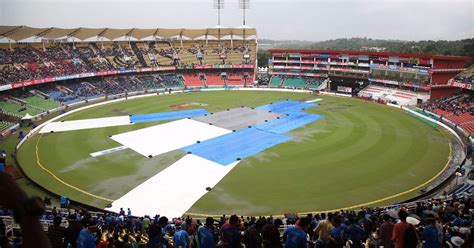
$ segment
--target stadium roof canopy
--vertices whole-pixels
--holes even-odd
[[[94,37],[103,37],[112,40],[122,37],[132,37],[139,40],[148,37],[156,37],[167,38],[179,36],[193,39],[204,36],[211,36],[217,38],[230,35],[234,36],[245,37],[245,38],[256,35],[256,29],[247,26],[243,26],[236,28],[218,27],[199,29],[177,29],[155,28],[149,29],[133,28],[125,29],[103,28],[82,28],[84,27],[66,29],[53,27],[45,28],[37,28],[25,26],[0,26],[0,38],[7,38],[15,41],[19,41],[30,38],[37,38],[54,39],[72,37],[76,38],[80,40],[85,40]]]

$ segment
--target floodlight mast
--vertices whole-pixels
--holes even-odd
[[[218,11],[218,39],[220,42],[220,34],[221,18],[221,9],[224,9],[225,5],[225,0],[214,0],[214,9],[217,9]]]
[[[243,10],[243,40],[245,44],[245,40],[246,36],[245,34],[246,24],[246,10],[249,9],[250,9],[250,0],[239,0],[239,8]]]

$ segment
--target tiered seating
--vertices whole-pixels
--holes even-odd
[[[304,88],[306,84],[305,80],[301,78],[286,78],[284,82],[284,87],[299,88]]]
[[[270,82],[269,86],[272,87],[280,87],[281,83],[282,83],[283,79],[277,76],[273,76],[270,81]]]
[[[473,84],[474,82],[474,65],[472,65],[464,71],[460,73],[453,78],[456,82],[464,83],[468,83]]]
[[[59,107],[60,104],[51,100],[47,100],[42,98],[38,96],[33,96],[24,99],[22,99],[30,105],[44,110],[49,110],[54,108]]]
[[[12,125],[13,127],[13,124],[8,122],[0,121],[0,132],[2,132],[7,129],[11,127]]]
[[[203,82],[199,77],[198,75],[194,74],[186,74],[182,77],[184,77],[184,80],[187,87],[202,87],[204,86]]]
[[[230,76],[228,75],[226,82],[227,85],[230,86],[243,86],[245,82],[244,81],[242,75],[232,75]]]
[[[474,105],[474,97],[469,94],[460,94],[445,98],[431,100],[423,104],[422,107],[423,109],[433,113],[442,117],[462,127],[467,133],[474,134],[474,113],[473,109]]]
[[[439,109],[436,109],[432,111],[434,112],[434,113],[444,117],[445,118],[446,118],[452,122],[457,124],[461,126],[463,129],[469,133],[474,133],[474,116],[469,113],[462,113],[457,115],[452,112],[447,111]]]
[[[20,105],[15,104],[7,102],[0,102],[0,110],[4,113],[9,114],[15,116],[21,117],[21,115],[19,112],[23,107]]]
[[[0,108],[4,113],[9,114],[15,116],[21,117],[28,113],[28,114],[32,115],[36,115],[42,112],[41,110],[35,109],[27,106],[23,106],[9,102],[0,102]]]
[[[438,115],[446,117],[454,115],[454,113],[452,112],[439,109],[434,109],[433,112]]]
[[[470,122],[469,123],[461,124],[461,127],[466,131],[471,134],[473,134],[474,132],[474,123]]]
[[[417,98],[428,98],[427,94],[418,93],[418,94],[398,89],[387,88],[379,86],[370,85],[359,92],[359,96],[364,97],[370,97],[375,100],[381,99],[384,100],[397,103],[400,105],[413,105],[417,104]]]
[[[400,91],[395,91],[397,92],[394,92],[393,96],[394,96],[398,97],[403,98],[409,99],[415,97],[417,96],[414,94],[409,93]]]
[[[311,81],[307,82],[307,83],[306,87],[310,89],[316,89],[320,86],[322,82],[317,80],[315,80]]]
[[[217,75],[207,74],[206,77],[206,82],[207,86],[211,87],[214,86],[224,86],[224,81],[221,77]]]
[[[171,74],[166,74],[162,75],[159,75],[157,76],[161,81],[165,87],[170,88],[172,88],[183,87],[184,85],[183,79],[181,75]]]
[[[135,69],[145,67],[166,66],[173,65],[190,68],[195,65],[227,65],[254,64],[256,57],[256,43],[252,41],[236,41],[232,44],[229,42],[209,41],[206,45],[206,41],[186,40],[172,43],[164,41],[158,42],[133,41],[129,42],[117,41],[102,42],[98,44],[94,42],[87,42],[75,44],[61,44],[49,43],[44,46],[40,43],[13,44],[13,50],[7,45],[0,45],[0,85],[14,83],[23,81],[91,72],[105,71],[119,69]],[[203,60],[199,61],[195,56],[199,52],[203,54]],[[244,54],[251,56],[244,60]],[[225,54],[227,58],[221,58],[221,54]],[[175,60],[174,55],[180,57]]]
[[[447,118],[453,122],[458,124],[462,124],[468,122],[474,122],[474,116],[473,116],[469,113],[463,113],[458,115],[454,114],[447,116]]]

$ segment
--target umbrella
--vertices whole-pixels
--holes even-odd
[[[412,214],[413,215],[409,215],[406,220],[407,222],[408,223],[414,225],[418,225],[420,223],[421,219],[419,216]]]
[[[463,245],[464,241],[463,239],[458,236],[455,236],[451,238],[451,242],[453,245],[457,247],[461,247]]]

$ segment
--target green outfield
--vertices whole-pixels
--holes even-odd
[[[430,180],[445,167],[450,155],[449,135],[443,130],[410,115],[403,111],[378,104],[350,98],[311,95],[306,93],[238,91],[217,91],[156,96],[124,101],[93,108],[69,115],[63,120],[72,120],[169,111],[174,111],[173,105],[192,103],[203,103],[206,110],[215,112],[243,105],[253,107],[284,99],[305,101],[321,97],[320,106],[305,111],[325,116],[324,118],[291,132],[292,140],[245,159],[205,196],[190,209],[188,213],[205,214],[237,213],[242,215],[281,214],[285,212],[304,212],[323,211],[365,205],[386,205],[404,200],[416,195],[419,186]],[[148,159],[130,149],[94,158],[89,153],[120,146],[108,136],[159,124],[155,122],[143,124],[39,135],[30,138],[19,150],[17,156],[22,169],[30,178],[56,194],[67,195],[72,199],[97,207],[102,208],[184,156],[183,152],[175,151]],[[193,184],[176,178],[176,184]],[[169,190],[173,191],[173,185],[169,185]],[[150,198],[157,197],[150,192]]]

